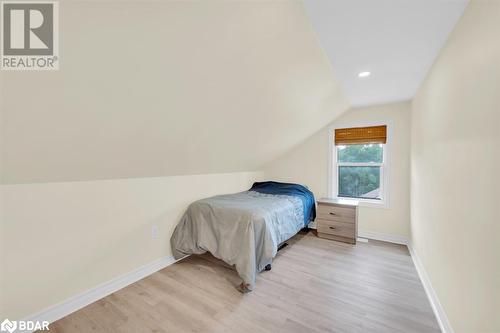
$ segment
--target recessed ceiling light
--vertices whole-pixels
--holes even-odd
[[[371,74],[372,73],[368,71],[365,71],[358,73],[358,77],[363,78],[369,77]]]

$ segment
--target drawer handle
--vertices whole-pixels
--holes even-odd
[[[338,215],[336,213],[332,212],[328,213],[331,215]]]
[[[329,226],[330,229],[336,229],[336,227]]]

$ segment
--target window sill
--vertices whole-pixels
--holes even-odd
[[[337,197],[334,199],[345,202],[358,203],[358,206],[364,207],[377,208],[389,208],[386,200],[379,200],[361,199],[353,198]]]

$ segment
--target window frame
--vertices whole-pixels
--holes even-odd
[[[389,121],[379,121],[375,122],[368,122],[345,124],[343,123],[329,127],[328,143],[329,141],[328,150],[329,157],[328,162],[328,197],[343,201],[352,201],[359,202],[362,206],[382,208],[389,208],[390,197],[389,196],[390,183],[389,182],[390,156],[392,133],[392,123]],[[374,162],[370,163],[338,162],[337,157],[337,147],[334,142],[334,137],[335,129],[358,127],[380,126],[387,125],[387,140],[383,150],[383,163]],[[338,170],[339,166],[380,166],[380,193],[381,199],[353,198],[338,196]]]

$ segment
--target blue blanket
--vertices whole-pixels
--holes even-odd
[[[250,191],[269,194],[280,195],[288,195],[298,197],[302,201],[303,205],[304,226],[308,225],[310,221],[314,221],[315,217],[316,217],[315,200],[313,193],[304,186],[298,184],[288,183],[283,183],[271,181],[266,181],[264,182],[255,182],[251,188]]]

